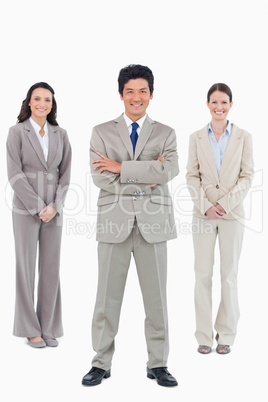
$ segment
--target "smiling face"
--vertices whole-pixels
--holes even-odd
[[[153,94],[150,94],[149,86],[147,80],[140,78],[132,79],[127,82],[124,86],[123,95],[120,94],[120,99],[124,101],[125,111],[126,115],[134,122],[138,120],[143,117],[146,113],[147,108],[151,99],[153,98]]]
[[[31,98],[29,104],[31,111],[31,117],[38,123],[42,120],[46,120],[47,115],[51,112],[52,106],[52,94],[48,89],[40,88],[36,88],[32,93]]]
[[[207,105],[210,111],[210,113],[212,117],[212,121],[223,121],[227,120],[227,116],[233,104],[230,100],[229,96],[225,93],[220,91],[214,91],[210,96],[209,102],[207,102]]]

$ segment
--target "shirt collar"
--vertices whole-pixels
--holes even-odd
[[[30,121],[33,127],[36,134],[39,135],[39,133],[41,128],[30,116]],[[44,126],[44,127],[45,134],[43,135],[47,135],[48,133],[48,129],[47,120]]]
[[[225,134],[227,133],[230,137],[232,130],[232,126],[230,122],[231,121],[227,121],[227,126],[224,133]],[[211,128],[211,123],[210,121],[208,128],[208,134],[213,133],[212,126]]]
[[[147,116],[147,115],[146,113],[143,117],[136,121],[139,126],[140,130],[141,129],[144,122]],[[124,114],[124,118],[126,122],[127,126],[127,127],[131,126],[131,125],[133,122],[126,114],[125,112]]]

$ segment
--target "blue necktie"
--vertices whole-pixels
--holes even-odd
[[[133,153],[135,153],[135,149],[137,140],[138,139],[137,128],[139,127],[138,123],[134,122],[133,124],[132,122],[132,131],[130,137],[132,142],[133,148]]]

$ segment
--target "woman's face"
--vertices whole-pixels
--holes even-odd
[[[206,102],[213,120],[216,121],[223,121],[227,119],[227,116],[233,104],[230,100],[229,96],[225,93],[220,91],[215,91],[211,94],[209,102]]]
[[[50,112],[52,108],[52,94],[48,89],[40,88],[36,88],[32,93],[31,98],[29,104],[31,111],[31,116],[33,119],[35,118],[39,120],[41,118],[46,118],[47,116]]]

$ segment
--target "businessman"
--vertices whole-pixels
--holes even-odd
[[[139,65],[130,65],[120,70],[118,80],[120,97],[124,104],[125,112],[118,118],[94,127],[90,147],[90,162],[93,181],[99,187],[97,232],[99,273],[97,294],[92,326],[92,342],[96,354],[93,359],[91,370],[83,377],[82,384],[91,386],[99,384],[111,375],[111,364],[114,351],[114,339],[118,331],[120,313],[126,280],[132,253],[135,261],[145,309],[145,333],[148,353],[147,378],[156,379],[159,385],[171,387],[177,385],[177,380],[167,371],[167,361],[169,349],[166,293],[167,251],[166,241],[176,237],[176,232],[171,199],[167,183],[179,173],[175,133],[173,129],[149,118],[146,111],[150,101],[153,97],[154,79],[152,71],[147,67]]]

